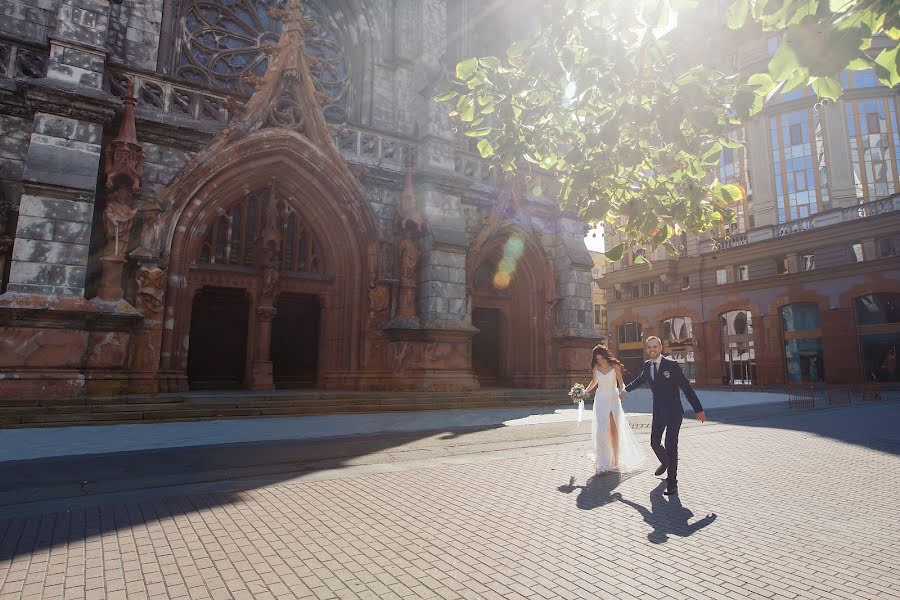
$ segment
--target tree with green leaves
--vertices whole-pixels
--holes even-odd
[[[498,169],[537,181],[556,180],[561,208],[577,211],[588,224],[614,226],[634,244],[653,247],[662,244],[674,252],[673,237],[681,230],[698,233],[712,231],[734,219],[733,207],[746,192],[739,186],[710,179],[723,149],[741,147],[731,134],[776,95],[808,84],[822,98],[835,99],[841,92],[839,73],[845,69],[875,69],[881,82],[890,87],[900,82],[896,41],[900,35],[900,14],[896,0],[730,0],[726,11],[728,29],[719,27],[719,2],[690,0],[547,0],[540,30],[527,40],[514,43],[503,57],[472,57],[457,63],[454,79],[436,100],[453,104],[452,112],[467,137],[476,138],[478,151]],[[764,73],[729,73],[722,70],[723,57],[737,45],[766,31],[779,32],[783,40]],[[890,47],[873,53],[872,42],[878,35],[894,41]],[[625,245],[606,250],[609,261],[622,257]]]

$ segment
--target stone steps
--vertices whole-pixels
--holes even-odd
[[[397,392],[323,392],[319,391],[288,393],[197,393],[108,397],[93,397],[61,400],[43,399],[0,401],[0,427],[6,428],[186,421],[237,418],[298,416],[392,412],[472,408],[497,408],[530,407],[568,404],[566,393],[561,390],[485,390],[472,392]]]

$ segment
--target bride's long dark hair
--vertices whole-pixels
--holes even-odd
[[[608,348],[601,344],[599,344],[593,348],[590,368],[592,372],[597,362],[597,357],[602,357],[607,360],[610,364],[622,368],[623,372],[627,372],[622,362],[611,354]]]

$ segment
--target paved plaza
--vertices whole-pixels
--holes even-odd
[[[592,477],[587,423],[550,423],[521,426],[514,435],[499,427],[398,438],[367,454],[361,445],[327,468],[250,474],[151,489],[136,487],[90,496],[0,507],[8,517],[0,521],[0,599],[13,598],[756,598],[900,598],[900,431],[900,403],[894,402],[778,413],[684,427],[681,440],[680,497],[665,497],[650,458],[643,472]],[[333,439],[319,444],[351,445],[352,441]],[[105,458],[94,458],[94,471],[102,470]],[[636,429],[640,441],[647,442],[647,428]],[[194,449],[181,449],[187,462]]]

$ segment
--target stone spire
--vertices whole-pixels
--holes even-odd
[[[344,164],[341,156],[334,146],[322,109],[323,94],[316,89],[310,66],[313,59],[305,54],[304,32],[311,28],[311,23],[303,15],[302,0],[290,0],[286,9],[271,9],[272,17],[284,19],[284,26],[277,46],[263,50],[271,56],[270,63],[264,75],[257,84],[257,90],[248,101],[240,116],[235,117],[223,133],[217,146],[243,137],[255,131],[266,128],[279,128],[290,129],[301,133],[338,163]]]
[[[118,186],[123,178],[127,179],[127,184],[132,193],[136,193],[140,188],[142,180],[142,172],[144,160],[144,153],[137,139],[134,112],[136,100],[133,81],[129,81],[123,101],[124,106],[119,131],[106,151],[105,158],[105,170],[106,176],[105,185],[108,190]]]

